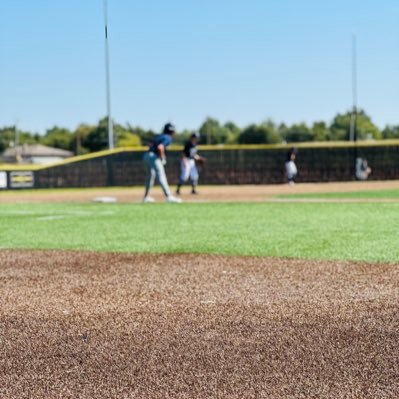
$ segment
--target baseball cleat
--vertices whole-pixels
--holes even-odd
[[[155,199],[149,196],[148,196],[143,199],[143,203],[154,203],[155,201]]]
[[[167,197],[166,200],[167,202],[172,203],[182,203],[182,200],[179,198],[174,197],[174,196],[171,195]]]

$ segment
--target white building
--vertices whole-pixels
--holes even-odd
[[[3,162],[8,163],[31,164],[49,164],[58,162],[63,160],[74,155],[72,152],[39,144],[27,145],[29,144],[25,144],[17,147],[10,148],[3,152],[1,157]]]

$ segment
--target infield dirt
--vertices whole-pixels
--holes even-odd
[[[147,255],[101,254],[83,252],[1,250],[0,255],[0,399],[41,398],[371,398],[399,398],[399,265],[311,261],[263,258],[192,255]]]
[[[186,186],[182,188],[182,197],[184,201],[191,202],[244,202],[287,201],[287,199],[275,199],[276,195],[322,193],[335,193],[365,191],[372,190],[376,191],[381,190],[399,189],[399,181],[367,181],[363,182],[310,183],[303,183],[290,186],[286,184],[270,185],[236,185],[214,186],[199,186],[200,196],[190,196],[190,188]],[[8,191],[4,192],[0,191],[0,203],[25,203],[60,202],[90,202],[97,197],[113,197],[120,202],[143,202],[143,187],[108,188],[84,189],[69,189]],[[158,185],[151,192],[157,201],[164,201],[164,197]],[[339,199],[339,202],[360,202],[360,199]],[[385,199],[384,202],[397,202],[397,199]],[[373,198],[373,202],[382,201]],[[293,201],[304,201],[299,199]],[[324,202],[329,201],[324,198]],[[306,201],[311,202],[308,198]]]

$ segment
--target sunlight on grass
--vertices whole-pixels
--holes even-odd
[[[342,259],[376,261],[399,261],[399,251],[397,227],[399,223],[399,204],[315,204],[273,203],[262,204],[246,203],[224,204],[153,204],[149,205],[131,204],[3,204],[0,208],[1,229],[0,234],[0,248],[42,248],[129,252],[182,253],[204,253],[329,259]]]

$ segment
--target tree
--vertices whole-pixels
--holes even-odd
[[[40,137],[36,134],[32,134],[29,132],[23,131],[19,129],[15,126],[6,126],[0,130],[0,152],[6,151],[5,150],[10,147],[13,147],[18,144],[18,145],[25,144],[34,144],[39,142]]]
[[[134,133],[132,133],[127,129],[120,125],[115,125],[115,130],[117,141],[117,147],[134,147],[141,146],[141,139],[139,135]]]
[[[281,137],[272,121],[267,121],[260,125],[251,125],[244,129],[242,133],[238,136],[238,142],[241,144],[270,144],[281,143],[282,140]]]
[[[178,145],[183,145],[188,141],[190,137],[195,131],[193,130],[188,130],[186,129],[182,131],[177,133],[174,137],[173,142],[173,144]]]
[[[104,150],[109,148],[108,127],[108,119],[107,117],[100,120],[97,126],[93,126],[81,125],[80,130],[80,141],[84,148],[91,152]],[[115,146],[118,147],[122,147],[141,146],[142,142],[140,136],[135,129],[130,126],[126,127],[120,124],[115,123],[113,127]]]
[[[87,148],[82,144],[86,142],[87,138],[92,131],[96,128],[94,125],[80,124],[73,134],[72,149],[76,155],[81,155],[90,152],[89,148]]]
[[[14,146],[15,142],[16,131],[14,126],[8,126],[1,129],[0,130],[0,152],[6,151],[5,150],[9,147],[10,147]]]
[[[313,136],[313,140],[318,141],[323,141],[327,140],[330,134],[328,127],[326,123],[322,121],[318,121],[320,122],[314,122],[311,129],[311,132]]]
[[[46,145],[49,146],[66,150],[73,150],[73,144],[74,136],[72,132],[65,128],[62,128],[55,126],[52,128],[47,130],[45,135],[41,142]]]
[[[385,139],[399,139],[399,125],[394,126],[390,125],[387,125],[382,132],[382,137]]]
[[[376,125],[375,126],[370,117],[362,110],[357,112],[356,123],[356,127],[357,137],[359,140],[372,139],[382,139],[382,134]],[[350,111],[344,114],[337,114],[334,119],[330,127],[330,140],[349,140],[350,128],[352,112]]]
[[[149,145],[153,139],[156,133],[151,130],[146,130],[142,128],[137,126],[133,126],[128,123],[127,124],[127,130],[132,134],[137,135],[139,136],[141,141],[141,145]]]
[[[203,123],[200,128],[199,132],[201,136],[200,143],[203,144],[221,144],[225,143],[230,132],[228,129],[220,125],[219,121],[213,118],[208,117]]]
[[[234,123],[230,121],[224,124],[223,128],[226,129],[228,133],[226,139],[225,143],[228,144],[235,144],[238,142],[238,138],[241,133],[241,128],[240,128]]]
[[[286,133],[288,129],[287,125],[284,123],[280,123],[280,124],[277,128],[278,133],[281,137],[284,142],[286,142],[285,139]]]
[[[303,142],[312,141],[314,140],[314,136],[312,132],[305,123],[301,123],[299,124],[295,124],[290,127],[286,129],[284,138],[287,143],[292,142]]]
[[[90,152],[94,152],[104,150],[109,147],[108,140],[108,118],[104,118],[99,121],[98,125],[91,129],[85,137],[81,137],[81,144]]]
[[[277,127],[272,120],[267,120],[259,125],[253,124],[243,129],[231,121],[222,124],[215,118],[207,117],[198,130],[201,135],[200,144],[233,144],[237,143],[254,144],[264,144],[279,143],[283,141],[292,142],[335,140],[348,140],[352,116],[352,111],[341,114],[337,114],[329,126],[324,121],[315,121],[310,128],[304,123],[294,124],[290,127],[283,123]],[[16,126],[7,126],[0,129],[0,152],[17,144],[27,144],[42,143],[49,146],[74,151],[76,155],[108,149],[108,118],[103,118],[96,125],[80,124],[73,133],[65,128],[55,126],[47,130],[44,136],[26,131],[16,130]],[[124,125],[114,123],[114,143],[117,147],[148,146],[155,136],[154,131],[128,124]],[[357,117],[356,130],[358,139],[363,140],[368,139],[395,138],[399,139],[399,126],[388,125],[381,132],[371,119],[363,110],[359,110]],[[175,136],[174,143],[178,145],[184,144],[195,130],[185,130],[180,132]]]

